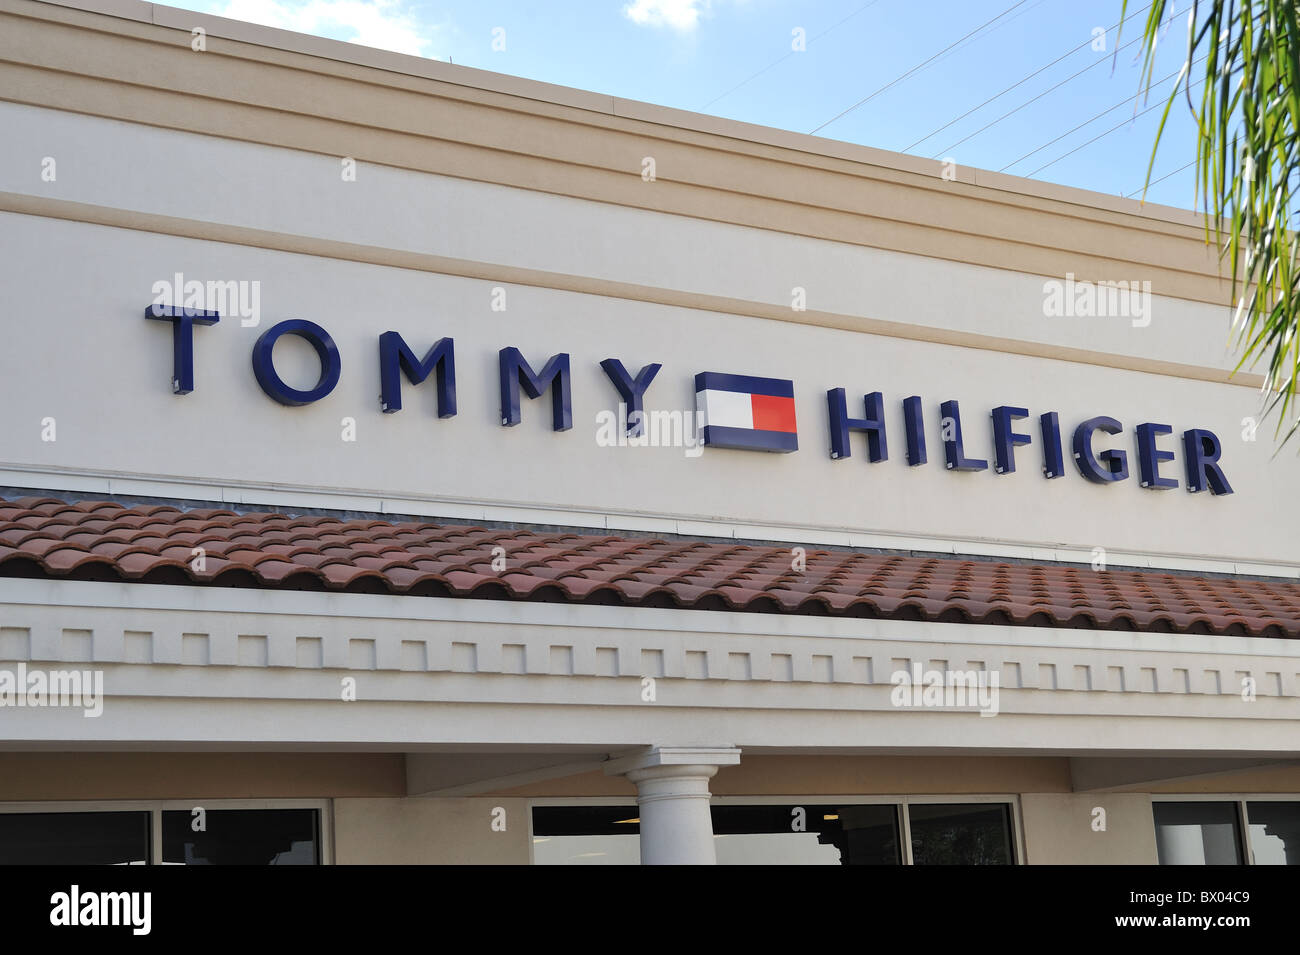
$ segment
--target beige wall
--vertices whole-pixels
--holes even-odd
[[[1264,441],[1241,442],[1241,420],[1257,411],[1256,393],[1238,386],[1053,360],[549,290],[511,288],[506,320],[487,322],[491,286],[479,281],[54,220],[0,213],[0,227],[16,240],[0,267],[15,315],[39,309],[54,286],[76,324],[10,323],[0,374],[24,386],[8,390],[0,440],[10,484],[57,488],[86,477],[117,482],[116,475],[136,475],[153,494],[311,506],[337,506],[335,495],[361,494],[343,507],[479,520],[488,507],[528,522],[635,528],[648,520],[655,531],[1090,562],[1100,546],[1109,564],[1295,575],[1286,492],[1300,480],[1300,462]],[[1034,412],[1058,411],[1067,444],[1072,427],[1098,413],[1116,416],[1126,432],[1102,443],[1133,450],[1133,429],[1143,420],[1210,429],[1220,436],[1233,495],[1153,494],[1132,478],[1117,485],[1095,485],[1074,472],[1049,482],[1038,473],[1041,443],[1022,449],[1015,474],[948,472],[939,453],[939,402],[960,398],[969,455],[992,458],[991,409],[1011,400]],[[308,316],[328,329],[342,354],[343,374],[333,394],[306,407],[281,407],[262,393],[252,376],[249,358],[258,330],[230,319],[196,334],[196,390],[182,399],[170,394],[171,330],[141,317],[154,284],[175,274],[249,276],[263,285],[266,327],[286,316]],[[693,413],[695,373],[722,370],[792,379],[800,411],[800,452],[786,455],[707,449],[697,457],[675,447],[605,447],[597,415],[612,412],[619,398],[598,362],[615,355],[630,366],[663,363],[645,405],[651,412]],[[443,334],[455,338],[459,414],[443,421],[431,416],[429,390],[405,389],[409,408],[392,416],[379,410],[378,335],[391,327],[421,346]],[[526,402],[520,427],[500,426],[497,349],[518,346],[534,365],[561,350],[571,353],[573,430],[554,433],[542,402]],[[833,387],[884,391],[892,454],[886,462],[866,465],[860,439],[851,462],[830,460],[825,391]],[[923,396],[931,463],[910,469],[902,457],[903,399]],[[285,339],[275,359],[286,378],[310,378],[315,355],[304,341]],[[102,394],[111,392],[121,428],[102,428]],[[995,302],[955,274],[949,279],[983,309]],[[43,441],[37,423],[49,415],[58,421],[58,442]],[[30,374],[40,363],[56,362],[65,375],[57,380]],[[1172,435],[1164,444],[1179,457],[1165,471],[1181,479],[1184,460]],[[344,416],[356,422],[356,441],[340,440]],[[741,248],[730,246],[717,257],[741,267]],[[1154,323],[1147,331],[1165,341],[1179,333]],[[774,486],[802,488],[800,496],[771,494]],[[66,349],[72,327],[84,348]]]
[[[586,773],[472,798],[404,797],[404,756],[398,754],[219,753],[0,753],[0,802],[91,800],[309,798],[332,798],[334,861],[340,864],[526,864],[529,860],[529,806],[532,798],[635,798],[635,789],[620,777]],[[753,756],[718,773],[711,788],[717,796],[884,795],[1008,795],[1019,800],[1025,862],[1031,864],[1156,864],[1157,857],[1149,792],[1071,793],[1068,760],[1062,758]],[[1288,766],[1188,779],[1150,787],[1150,793],[1300,793],[1300,767]],[[504,809],[505,831],[493,830],[494,809]],[[1105,830],[1093,829],[1097,808],[1105,809]]]
[[[523,864],[529,861],[527,799],[482,799],[336,799],[334,821],[335,861],[340,864]],[[1149,796],[1138,794],[1070,795],[1072,794],[1027,794],[1021,797],[1025,859],[1029,864],[1155,864],[1157,859]],[[500,807],[506,811],[506,831],[494,832],[491,827],[493,809]],[[1106,831],[1092,830],[1093,808],[1106,809]]]
[[[527,864],[529,860],[529,823],[527,801],[519,799],[481,799],[407,798],[399,799],[337,799],[334,804],[334,834],[336,864]],[[504,831],[493,830],[494,809],[504,809]]]
[[[711,793],[722,796],[763,795],[885,795],[954,793],[977,794],[1003,794],[1025,792],[1069,792],[1071,787],[1068,758],[983,757],[835,756],[743,756],[740,765],[722,768],[711,783]],[[502,790],[502,794],[539,797],[618,796],[635,797],[635,788],[621,778],[594,772]]]
[[[927,757],[890,756],[850,758],[827,756],[795,757],[744,757],[739,765],[721,770],[712,789],[718,795],[770,794],[936,794],[940,793],[997,794],[1028,791],[1069,792],[1070,784],[1068,760],[1061,758],[1028,758],[973,756]]]
[[[16,752],[0,753],[0,802],[39,800],[181,799],[324,798],[339,796],[400,796],[406,794],[403,754],[278,753]]]
[[[149,4],[114,4],[115,17],[23,0],[0,0],[0,96],[6,99],[324,154],[632,206],[1046,275],[1073,273],[1090,280],[1130,277],[1136,266],[1164,294],[1218,303],[1228,292],[1196,216],[1188,212],[962,167],[949,182],[938,162],[529,81]],[[199,25],[208,32],[208,52],[195,56],[189,31]],[[640,176],[643,156],[655,157],[658,177],[649,186]]]
[[[405,756],[395,753],[163,752],[0,752],[0,801],[100,799],[269,798],[394,797],[406,796]],[[719,772],[710,788],[716,796],[762,795],[1071,793],[1069,759],[1062,757],[915,756],[754,756]],[[1132,787],[1153,793],[1300,793],[1300,764],[1211,775]],[[635,797],[635,788],[623,779],[596,771],[499,790],[498,797]]]
[[[1031,864],[1154,864],[1158,862],[1151,802],[1148,795],[1127,793],[1083,794],[1023,794],[1020,799],[1026,863]],[[1094,828],[1094,820],[1102,820],[1096,809],[1104,810],[1104,830]]]
[[[1300,793],[1300,765],[1267,767],[1179,780],[1141,787],[1152,793],[1163,794],[1196,793],[1279,793]]]
[[[8,464],[233,482],[280,488],[329,475],[346,489],[376,486],[367,462],[397,461],[378,484],[412,514],[443,458],[491,465],[445,477],[443,491],[465,505],[544,506],[552,520],[579,521],[590,507],[638,520],[675,513],[685,533],[718,530],[703,517],[790,524],[735,455],[689,464],[673,449],[612,485],[583,477],[608,473],[591,448],[592,415],[611,395],[594,362],[655,332],[654,360],[669,359],[656,400],[690,409],[697,354],[735,341],[728,358],[752,373],[794,375],[807,408],[805,454],[763,464],[774,480],[806,488],[800,523],[1025,546],[1042,540],[1118,554],[1160,544],[1168,567],[1202,553],[1208,539],[1226,556],[1282,561],[1294,551],[1283,522],[1259,519],[1295,480],[1294,462],[1266,466],[1268,442],[1230,448],[1232,499],[1208,501],[1089,486],[1075,475],[1047,485],[1031,473],[999,478],[903,470],[896,459],[870,473],[884,492],[861,496],[862,469],[825,461],[824,388],[843,384],[886,390],[894,417],[901,394],[959,398],[974,422],[1018,383],[1014,400],[1073,420],[1104,411],[1132,425],[1178,411],[1177,426],[1212,426],[1227,443],[1256,406],[1243,378],[1226,385],[1225,357],[1192,332],[1218,322],[1226,292],[1192,215],[965,169],[950,183],[922,161],[373,51],[137,4],[121,19],[17,0],[0,0],[0,88],[8,128],[41,132],[10,137],[12,178],[0,180],[0,224],[19,237],[8,260],[17,312],[59,286],[65,307],[89,316],[80,357],[66,353],[66,330],[31,322],[12,329],[13,379],[32,383],[11,398],[16,421],[57,414],[72,442],[37,446],[33,428],[6,436]],[[401,754],[0,753],[0,801],[222,798],[332,798],[338,862],[527,862],[527,796],[634,798],[629,783],[594,772],[472,799],[407,799]],[[714,779],[717,795],[1022,794],[1025,846],[1030,862],[1155,861],[1149,796],[1137,793],[1072,794],[1066,758],[749,756]],[[346,354],[344,383],[329,405],[289,417],[249,386],[249,330],[231,322],[203,337],[199,390],[180,404],[165,392],[171,357],[164,331],[139,320],[144,290],[173,271],[266,280],[268,320],[290,307],[330,327]],[[414,413],[384,421],[375,405],[374,337],[389,325],[338,306],[363,297],[399,328],[457,335],[463,371],[462,416],[441,424]],[[573,348],[576,434],[557,438],[532,406],[524,426],[505,436],[495,427],[494,350],[510,343],[535,358]],[[1149,330],[1041,323],[1041,280],[1071,272],[1081,279],[1151,279],[1165,316]],[[1153,792],[1300,792],[1300,772],[1273,770],[1168,783]],[[71,362],[84,394],[47,389],[26,367],[52,355]],[[356,157],[363,173],[346,197],[320,204],[312,175],[336,181],[338,156]],[[569,473],[538,468],[523,500],[505,458],[544,461],[568,448]],[[124,420],[151,420],[150,432],[99,428],[102,368]],[[511,283],[511,321],[482,322],[489,282]],[[428,245],[418,201],[461,210]],[[341,414],[360,413],[365,457],[335,441]],[[811,287],[813,310],[794,313],[783,298],[792,284]],[[675,262],[642,254],[617,232],[678,252]],[[190,52],[188,27],[204,23],[212,40],[208,54]],[[39,180],[40,160],[51,147],[61,157],[57,183]],[[353,731],[398,732],[392,711],[364,726],[359,711]],[[205,408],[228,434],[196,427],[194,413]],[[638,175],[646,154],[659,163],[655,184]],[[1106,832],[1091,829],[1095,807],[1107,809]],[[132,156],[131,175],[119,175],[112,157]],[[491,830],[495,807],[506,809],[506,831]],[[286,458],[310,478],[274,471]],[[91,163],[75,144],[98,144]],[[1111,521],[1096,532],[1103,501]]]
[[[1291,543],[1271,507],[1297,479],[1297,461],[1270,458],[1272,443],[1236,438],[1259,404],[1251,378],[1226,379],[1234,362],[1223,341],[1226,293],[1194,215],[970,170],[947,182],[937,166],[911,158],[140,4],[116,4],[117,17],[23,0],[0,0],[0,125],[10,131],[0,172],[0,229],[17,234],[1,270],[19,313],[41,308],[45,288],[59,287],[85,347],[69,354],[63,327],[19,323],[0,369],[26,384],[42,361],[58,361],[82,393],[35,379],[12,395],[1,443],[8,483],[223,500],[960,553],[1081,562],[1103,547],[1109,564],[1295,576]],[[946,474],[932,442],[930,466],[910,470],[899,460],[900,398],[920,393],[932,433],[942,399],[961,398],[970,454],[990,455],[989,409],[1005,402],[1059,412],[1064,429],[1104,412],[1126,425],[1113,443],[1129,450],[1139,421],[1215,430],[1236,495],[1215,499],[1090,484],[1075,474],[1048,483],[1035,474],[1038,447],[1024,448],[1018,474]],[[801,453],[764,455],[599,448],[596,412],[612,410],[617,397],[596,363],[613,354],[632,364],[664,362],[647,410],[693,412],[692,374],[710,367],[797,381]],[[276,407],[250,380],[252,329],[230,320],[197,336],[195,394],[171,396],[169,329],[139,318],[154,284],[178,273],[262,284],[267,322],[305,315],[329,328],[344,358],[343,381],[329,398],[305,409]],[[455,336],[460,387],[458,416],[431,422],[426,394],[412,393],[406,414],[384,416],[377,405],[376,335],[391,327],[415,342]],[[574,432],[556,436],[533,405],[515,430],[498,426],[495,353],[512,344],[533,360],[572,349]],[[829,462],[825,391],[885,392],[895,455],[876,467]],[[1152,321],[1048,319],[1042,279],[1152,281]],[[315,356],[302,342],[285,341],[279,361],[310,378]],[[149,430],[98,428],[105,388],[125,421],[150,421]],[[490,313],[491,282],[509,286],[509,314]],[[57,445],[24,423],[49,416],[60,423]],[[208,29],[209,52],[190,50],[190,26]],[[765,490],[776,483],[805,489],[789,502]],[[361,164],[355,182],[340,176],[342,156]],[[356,422],[357,441],[339,440],[343,416]],[[57,180],[41,178],[43,157],[58,158]],[[658,161],[654,183],[639,176],[645,155]],[[521,483],[509,460],[535,464]],[[807,291],[807,309],[792,307],[792,289]]]

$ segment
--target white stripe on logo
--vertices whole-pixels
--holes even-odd
[[[754,429],[752,401],[751,395],[747,393],[731,392],[708,389],[697,392],[697,412],[702,426],[715,426],[748,429]]]

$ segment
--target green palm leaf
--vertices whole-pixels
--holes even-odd
[[[1263,372],[1262,417],[1276,416],[1275,434],[1281,447],[1300,431],[1300,333],[1300,274],[1292,198],[1300,167],[1300,19],[1296,0],[1194,0],[1189,14],[1184,65],[1168,97],[1147,170],[1147,186],[1170,110],[1181,94],[1196,122],[1197,200],[1206,216],[1206,241],[1218,244],[1225,274],[1231,267],[1232,327],[1240,357],[1233,374],[1244,368]],[[1157,42],[1169,0],[1154,0],[1144,26],[1144,59],[1139,84],[1146,93],[1151,87]],[[1193,102],[1192,90],[1203,83],[1198,102]],[[1192,81],[1191,73],[1199,68],[1203,79]]]

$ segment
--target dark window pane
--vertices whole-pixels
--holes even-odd
[[[204,831],[193,831],[197,820],[191,811],[163,811],[163,863],[195,865],[314,865],[320,862],[318,811],[309,809],[276,809],[272,810],[207,810]]]
[[[1234,865],[1242,863],[1237,803],[1226,801],[1208,802],[1153,802],[1153,809],[1159,863],[1163,865]]]
[[[835,844],[841,851],[843,865],[902,865],[901,843],[898,816],[898,806],[884,806],[854,806],[842,808],[840,812],[841,832]]]
[[[913,860],[916,865],[1011,865],[1013,861],[1010,806],[1003,804],[912,804],[908,808]]]
[[[1300,802],[1261,801],[1247,803],[1251,847],[1254,863],[1260,865],[1300,865]]]
[[[539,806],[532,809],[534,836],[605,835],[639,835],[639,808],[634,804],[627,806],[587,806],[579,807],[557,806]]]
[[[147,810],[117,812],[43,813],[0,813],[0,865],[54,865],[147,864],[150,857],[150,814]]]
[[[538,865],[635,865],[640,863],[639,840],[639,808],[635,805],[623,806],[588,806],[584,807],[542,806],[533,808],[533,862]]]
[[[710,808],[719,864],[803,864],[898,865],[901,861],[897,808],[892,805],[714,805]],[[635,805],[616,807],[533,807],[534,861],[539,864],[593,864],[634,863],[639,861],[639,810]]]
[[[749,806],[733,805],[715,805],[711,808],[718,864],[805,864],[896,865],[901,863],[896,806],[891,805],[786,804]]]

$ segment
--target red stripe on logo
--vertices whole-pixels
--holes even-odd
[[[797,433],[795,403],[793,397],[780,397],[752,394],[751,398],[753,421],[753,427],[758,430],[766,430],[790,433]]]

